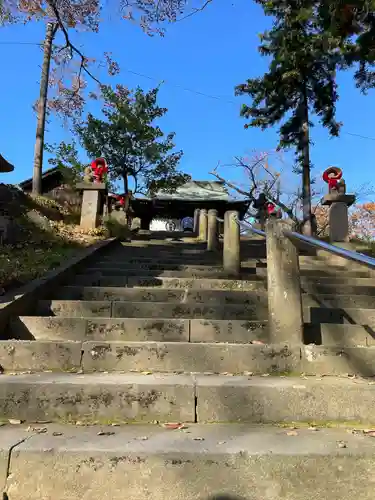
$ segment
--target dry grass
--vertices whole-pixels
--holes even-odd
[[[59,266],[72,256],[77,254],[85,248],[99,240],[109,237],[108,230],[103,227],[90,231],[83,232],[77,224],[77,214],[53,200],[43,197],[32,198],[26,194],[14,191],[11,199],[6,206],[2,206],[2,212],[13,217],[17,233],[16,240],[10,245],[0,246],[0,294],[22,285],[31,280],[44,275]]]

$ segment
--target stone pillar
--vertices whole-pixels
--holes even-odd
[[[76,188],[83,191],[83,194],[81,210],[80,226],[84,229],[95,229],[98,225],[98,217],[101,210],[101,204],[103,203],[104,195],[106,194],[107,188],[105,184],[92,182],[88,183],[85,182],[77,184]]]
[[[322,205],[329,206],[329,233],[331,243],[340,242],[349,242],[349,232],[348,209],[355,201],[355,196],[349,194],[331,193],[324,196],[322,200]]]
[[[207,231],[208,225],[207,210],[205,209],[200,209],[199,218],[199,239],[202,241],[206,242],[207,240]]]
[[[207,246],[207,250],[210,251],[216,251],[218,248],[218,227],[217,214],[217,210],[213,209],[212,209],[208,211],[208,223]]]
[[[199,222],[200,216],[199,218],[200,212],[200,210],[199,209],[195,209],[194,212],[194,219],[193,231],[195,235],[198,235],[199,233]]]
[[[238,211],[227,211],[224,216],[224,232],[223,255],[223,263],[224,271],[231,275],[238,275],[240,272],[241,263],[240,252],[240,228],[238,222]]]
[[[283,233],[284,229],[290,230],[289,225],[284,222],[270,217],[266,223],[267,272],[267,286],[269,318],[268,322],[269,328],[269,343],[283,343],[298,344],[303,343],[303,314],[298,251],[293,243]]]

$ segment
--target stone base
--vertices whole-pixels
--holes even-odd
[[[97,183],[93,182],[91,183],[86,182],[76,183],[76,189],[81,190],[91,190],[89,191],[96,190],[103,191],[107,190],[107,187],[105,183]]]
[[[349,194],[330,194],[332,193],[325,195],[321,200],[322,205],[325,206],[330,206],[334,203],[340,202],[345,204],[349,207],[350,206],[354,203],[356,199],[355,195]]]
[[[100,207],[102,199],[102,194],[100,189],[90,189],[84,189],[82,202],[81,213],[80,226],[84,229],[95,229],[98,224],[98,218],[100,211]]]
[[[329,233],[331,242],[348,242],[349,240],[348,212],[348,207],[347,203],[343,202],[335,202],[331,204],[329,211]]]

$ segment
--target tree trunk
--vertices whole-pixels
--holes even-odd
[[[311,190],[310,167],[309,133],[309,113],[306,92],[306,87],[305,87],[301,104],[302,131],[301,138],[302,168],[302,193],[303,215],[303,233],[308,236],[312,236],[311,221]]]
[[[42,191],[41,181],[42,177],[43,155],[46,112],[49,76],[52,47],[52,43],[58,27],[58,25],[53,23],[47,23],[46,35],[44,43],[44,52],[41,77],[40,86],[40,92],[37,113],[37,122],[36,139],[34,153],[34,164],[33,171],[32,192],[35,195],[40,195]]]

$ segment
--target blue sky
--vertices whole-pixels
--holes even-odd
[[[87,56],[100,58],[104,51],[112,52],[122,70],[116,81],[133,88],[139,85],[147,90],[164,80],[160,93],[160,104],[170,110],[160,123],[165,132],[176,131],[176,146],[185,152],[181,168],[197,179],[211,179],[209,172],[219,163],[230,163],[234,155],[249,156],[252,151],[271,151],[277,146],[277,130],[260,131],[252,129],[244,130],[245,121],[238,116],[243,97],[234,97],[234,87],[248,78],[263,74],[267,63],[257,52],[258,36],[270,23],[256,4],[247,0],[214,0],[210,8],[181,22],[169,26],[165,37],[148,37],[137,27],[126,21],[120,21],[114,12],[104,20],[100,34],[83,33],[74,35],[74,40]],[[0,151],[16,167],[14,173],[1,175],[1,182],[16,182],[31,177],[36,120],[32,106],[39,93],[38,85],[42,55],[40,48],[33,45],[13,45],[5,42],[41,42],[44,35],[44,24],[32,23],[28,25],[11,26],[0,30],[0,51],[3,71],[0,86],[2,120],[0,142]],[[312,132],[312,159],[316,175],[330,165],[336,165],[343,169],[348,188],[364,183],[374,183],[375,173],[372,162],[375,156],[375,140],[367,140],[348,134],[357,134],[375,138],[374,116],[375,112],[375,91],[364,97],[356,90],[350,73],[339,75],[340,89],[340,101],[338,107],[338,119],[344,122],[341,138],[332,140],[323,128],[315,127]],[[53,119],[48,126],[46,142],[51,143],[70,139],[70,135],[59,120]],[[227,171],[230,179],[246,181],[241,171]],[[286,184],[299,184],[299,178],[288,173]],[[186,88],[220,98],[215,100],[183,89]],[[150,76],[146,78],[136,75],[132,72]],[[46,155],[44,169],[49,168]]]

